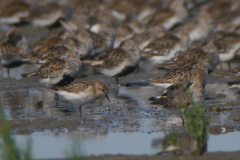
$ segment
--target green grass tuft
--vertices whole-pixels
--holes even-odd
[[[210,119],[207,117],[205,112],[203,108],[203,104],[201,103],[195,103],[192,97],[191,98],[191,94],[189,94],[190,102],[190,106],[187,108],[185,110],[183,114],[185,125],[186,129],[191,136],[196,140],[197,144],[197,151],[196,149],[195,153],[202,155],[206,149],[208,136],[210,123]]]
[[[25,149],[21,150],[17,145],[14,139],[11,134],[10,124],[9,123],[5,118],[4,114],[1,108],[0,109],[0,120],[1,118],[0,127],[0,133],[1,137],[0,148],[0,154],[1,160],[32,160],[32,155],[31,144],[30,140],[27,141],[27,145]]]

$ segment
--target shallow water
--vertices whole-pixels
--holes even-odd
[[[116,133],[110,132],[105,135],[99,135],[92,137],[87,137],[78,139],[84,156],[93,155],[97,156],[100,155],[109,154],[114,155],[118,154],[131,155],[152,155],[157,153],[161,151],[162,147],[161,143],[153,144],[154,140],[164,139],[164,133],[162,132],[150,133],[152,134],[144,133]],[[76,140],[76,136],[70,136],[65,134],[59,135],[55,135],[47,133],[35,133],[30,136],[33,143],[33,152],[34,158],[38,159],[51,158],[63,158],[67,151],[71,150],[73,145]],[[207,148],[207,152],[226,151],[235,151],[240,150],[240,140],[238,137],[240,136],[240,132],[230,132],[226,134],[216,135],[210,134]],[[24,144],[29,137],[17,135],[15,137],[18,143]],[[194,146],[194,142],[186,142],[185,146],[185,150],[190,150]],[[192,145],[188,144],[192,143]]]

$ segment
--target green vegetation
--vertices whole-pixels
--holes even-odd
[[[202,103],[195,103],[192,97],[190,95],[190,106],[186,109],[185,110],[183,115],[186,129],[191,136],[196,140],[197,144],[197,150],[194,152],[201,155],[202,155],[206,149],[208,136],[210,121],[205,112],[204,111]]]
[[[28,140],[26,148],[23,150],[20,149],[17,145],[11,134],[10,125],[8,121],[6,120],[3,112],[1,108],[0,111],[0,120],[1,118],[0,125],[0,133],[1,137],[0,148],[0,156],[2,160],[30,160],[32,159],[31,150],[31,144],[30,140]]]

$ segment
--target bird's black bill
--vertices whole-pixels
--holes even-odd
[[[110,100],[107,94],[105,94],[105,96],[108,100],[110,103]]]

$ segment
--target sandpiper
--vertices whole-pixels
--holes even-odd
[[[91,60],[83,61],[83,63],[98,67],[99,72],[112,77],[116,77],[117,84],[119,85],[118,77],[126,76],[132,72],[138,67],[141,55],[140,51],[137,45],[132,41],[128,39],[124,41],[123,41],[118,48],[112,49],[102,53],[96,58],[99,60]]]
[[[156,14],[157,9],[161,8],[162,4],[162,2],[160,1],[156,1],[154,2],[158,2],[161,4],[156,4],[152,5],[148,3],[145,3],[142,7],[138,7],[138,11],[137,9],[136,13],[137,11],[136,16],[137,20],[145,24],[145,22],[146,24],[155,12]],[[155,7],[158,6],[157,8]]]
[[[229,71],[228,71],[217,73],[214,74],[219,75],[226,77],[225,78],[233,79],[237,80],[236,81],[228,83],[229,84],[231,85],[230,88],[240,88],[239,80],[240,78],[240,68],[239,66],[237,67],[236,68]]]
[[[239,1],[236,1],[232,0],[234,1],[219,0],[215,0],[208,3],[204,4],[205,7],[207,12],[208,12],[215,21],[217,21],[223,17],[228,14],[236,10],[238,10],[239,5]],[[232,18],[230,17],[229,17],[230,19]]]
[[[128,39],[129,39],[135,35],[133,34],[135,34],[133,29],[126,23],[122,23],[122,24],[118,26],[115,29],[114,27],[116,38],[114,44],[114,48],[115,48],[119,47],[120,43],[125,40]]]
[[[79,54],[80,57],[86,57],[88,53],[88,50],[84,42],[80,41],[77,40],[73,38],[69,38],[63,39],[55,37],[50,37],[42,41],[37,44],[36,45],[32,52],[28,53],[28,57],[31,62],[44,63],[47,61],[45,60],[51,59],[54,57],[55,57],[59,56],[59,52],[61,56],[62,55],[61,52],[67,53],[63,51],[66,50],[70,50],[74,51]],[[53,54],[56,53],[55,55]]]
[[[64,15],[63,9],[58,3],[54,2],[49,2],[51,3],[45,4],[36,8],[31,9],[31,10],[28,17],[27,16],[25,20],[28,21],[30,20],[32,25],[41,27],[48,26],[52,25],[53,24]]]
[[[203,40],[200,44],[201,48],[205,48],[205,46],[208,46],[214,44],[215,46],[214,42],[219,39],[223,37],[226,33],[226,31],[222,30],[213,30],[207,37],[203,39]]]
[[[203,68],[208,69],[208,73],[210,73],[216,68],[219,63],[219,56],[216,49],[215,45],[211,44],[204,46],[205,52],[203,49],[197,48],[193,48],[185,52],[179,52],[177,56],[168,61],[165,62],[159,65],[162,67],[168,67],[172,68],[173,67],[192,66],[199,67]]]
[[[139,22],[136,18],[133,18],[133,20],[132,18],[130,22],[128,22],[128,26],[136,33],[139,34],[144,32],[145,30],[145,25],[144,27],[143,23]]]
[[[169,7],[162,9],[154,14],[153,15],[152,17],[146,25],[148,26],[152,26],[157,25],[160,23],[161,23],[163,27],[167,30],[171,29],[175,24],[183,22],[186,18],[187,18],[188,14],[186,7],[184,5],[184,1],[182,0],[173,0],[168,2],[169,3]]]
[[[1,6],[0,13],[0,21],[1,23],[12,24],[20,23],[22,18],[25,17],[27,17],[29,14],[30,5],[27,3],[23,1],[12,1],[8,2],[5,5]]]
[[[110,7],[111,12],[112,16],[114,16],[117,20],[121,22],[125,21],[128,17],[129,16],[130,16],[135,13],[134,12],[136,7],[134,4],[135,1],[121,0],[123,1],[113,1],[113,2]]]
[[[236,11],[227,13],[220,18],[216,20],[215,26],[214,28],[218,30],[233,31],[240,25],[240,20],[239,22],[240,17],[239,13],[239,9]]]
[[[62,59],[69,50],[69,49],[63,46],[58,46],[50,48],[48,50],[39,52],[37,53],[41,53],[39,54],[35,54],[38,52],[32,53],[31,52],[30,56],[28,56],[28,61],[33,62],[31,63],[36,63],[41,64],[46,63],[51,60],[57,58],[58,58]]]
[[[135,34],[133,37],[129,38],[139,46],[140,50],[144,50],[142,49],[147,46],[147,45],[156,39],[164,36],[165,34],[164,28],[161,26],[156,26],[158,27],[151,28],[141,33]]]
[[[179,67],[172,70],[167,73],[163,76],[157,78],[151,79],[148,81],[152,84],[157,86],[166,88],[176,83],[178,83],[184,79],[189,79],[191,73],[191,69],[192,71],[193,67],[186,66],[184,67]]]
[[[101,82],[84,81],[82,82],[77,82],[70,84],[66,86],[57,87],[55,88],[55,92],[59,95],[63,96],[63,98],[64,98],[81,106],[79,108],[80,112],[81,110],[82,105],[90,103],[95,101],[101,97],[104,96],[110,101],[108,96],[107,93],[107,87]]]
[[[93,41],[93,55],[95,55],[107,50],[112,49],[114,45],[115,35],[115,34],[112,28],[111,28],[106,25],[101,23],[97,23],[90,28],[89,33]]]
[[[170,86],[167,89],[164,93],[158,96],[154,97],[151,97],[147,100],[151,101],[151,104],[155,104],[162,105],[164,109],[165,108],[177,108],[179,104],[180,105],[187,106],[189,102],[189,98],[187,94],[187,90],[190,86],[192,84],[188,83],[186,85],[186,81],[185,83],[177,83]]]
[[[94,41],[91,36],[91,35],[88,31],[81,27],[76,25],[75,23],[69,22],[65,20],[61,19],[60,22],[64,27],[67,31],[63,33],[60,37],[63,39],[71,38],[70,39],[74,40],[75,44],[75,46],[74,50],[83,58],[84,58],[88,56],[92,56],[94,51]]]
[[[177,52],[180,51],[184,51],[188,50],[189,46],[189,38],[187,34],[182,32],[178,32],[176,33],[170,34],[162,36],[163,37],[158,38],[147,45],[147,46],[143,48],[142,52],[142,56],[145,57],[150,57],[149,60],[155,64],[163,63],[165,61],[169,60],[173,57],[174,57]]]
[[[213,28],[213,20],[209,13],[207,12],[205,7],[201,7],[199,12],[191,19],[182,25],[175,29],[175,31],[180,32],[178,31],[187,32],[189,35],[189,37],[191,41],[196,41],[201,39],[207,36],[209,33]]]
[[[216,40],[215,40],[214,44],[215,44],[218,50],[220,61],[221,62],[228,62],[228,66],[230,70],[231,69],[229,61],[232,60],[235,55],[238,50],[239,52],[240,44],[240,35],[234,32],[227,32],[220,38]]]
[[[51,37],[47,38],[38,42],[30,53],[28,53],[28,57],[30,61],[40,63],[45,63],[45,61],[41,62],[40,60],[45,57],[50,53],[51,54],[54,49],[60,46],[63,46],[64,48],[64,43],[62,39],[60,38]]]
[[[22,36],[18,28],[13,28],[8,32],[7,36],[8,40],[5,42],[0,42],[0,52],[1,64],[2,66],[7,68],[8,77],[9,75],[10,68],[12,68],[20,66],[25,62],[26,62],[24,59],[26,55],[28,49],[28,45],[26,39],[24,38],[22,38]]]
[[[192,68],[191,73],[189,76],[191,78],[187,79],[184,79],[180,82],[172,85],[167,88],[166,91],[159,96],[155,97],[150,97],[149,100],[152,101],[152,104],[156,104],[161,105],[165,108],[176,108],[180,106],[186,107],[191,101],[189,95],[189,93],[192,93],[192,97],[195,103],[199,103],[203,104],[204,103],[205,95],[205,87],[206,83],[207,75],[206,71],[201,69],[202,68]],[[189,90],[190,92],[186,92]]]
[[[40,78],[40,82],[46,85],[47,86],[60,86],[67,85],[73,81],[77,76],[79,72],[81,65],[81,63],[80,58],[76,52],[67,50],[68,51],[59,58],[55,58],[42,65],[42,66],[35,71],[31,73],[26,74],[22,74],[20,75],[24,78],[32,77],[36,78]]]

